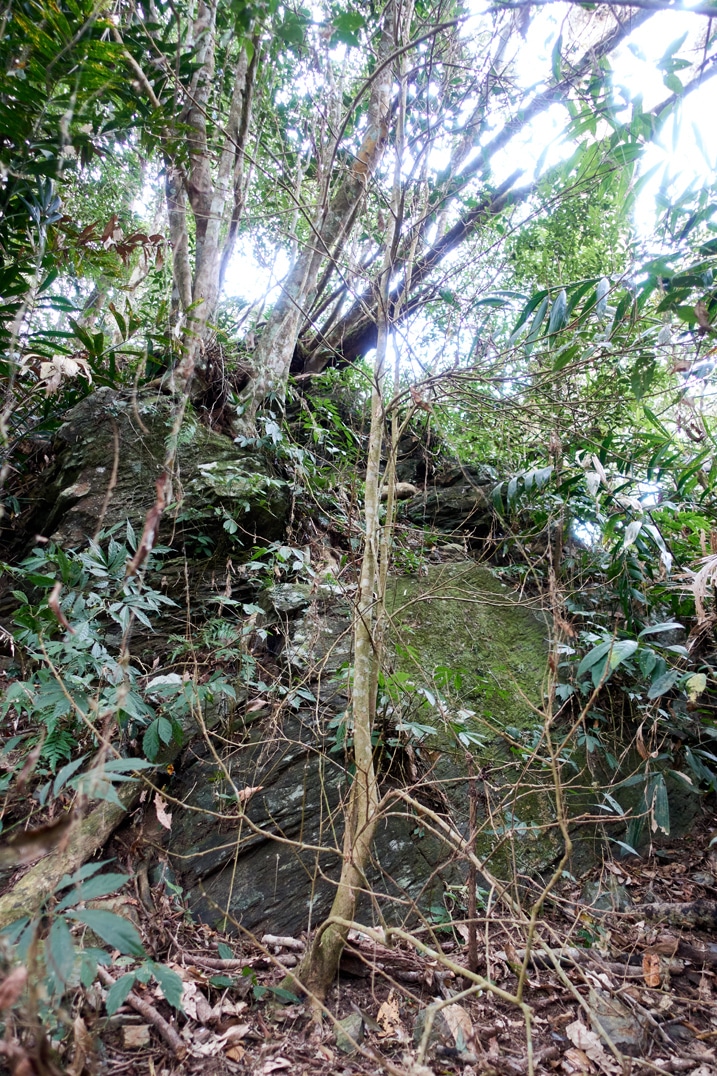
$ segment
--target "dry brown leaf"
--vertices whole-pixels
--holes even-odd
[[[71,634],[75,634],[74,630],[69,623],[59,603],[59,596],[62,590],[62,582],[57,582],[54,586],[47,600],[48,607],[61,625]]]
[[[122,1029],[122,1033],[123,1045],[125,1049],[138,1049],[148,1046],[150,1042],[150,1029],[149,1025],[143,1024],[141,1025],[125,1025]]]
[[[229,1059],[238,1062],[242,1060],[246,1052],[244,1048],[239,1044],[236,1044],[229,1047],[225,1052],[225,1056]]]
[[[585,1053],[577,1047],[572,1047],[567,1050],[563,1056],[562,1068],[564,1072],[570,1075],[586,1073],[590,1074],[595,1072],[595,1067]]]
[[[172,820],[172,814],[167,811],[167,803],[157,791],[154,797],[154,804],[158,823],[168,830],[171,830]]]
[[[473,1037],[473,1028],[471,1020],[467,1012],[461,1005],[454,1003],[444,1007],[441,1011],[458,1050],[464,1050]]]
[[[652,988],[656,988],[660,986],[661,982],[661,969],[660,958],[658,954],[653,952],[644,952],[642,959],[642,964],[643,976],[647,985]]]
[[[67,1076],[81,1076],[86,1069],[90,1069],[89,1062],[94,1052],[94,1037],[89,1031],[82,1017],[77,1015],[73,1023],[73,1033],[74,1047],[72,1063],[67,1071]]]
[[[188,1018],[204,1025],[215,1021],[213,1008],[205,996],[194,982],[185,982],[183,986],[182,999],[182,1007]]]
[[[230,1026],[220,1037],[225,1043],[234,1043],[244,1038],[250,1030],[250,1025],[245,1023]]]
[[[263,1072],[263,1076],[270,1076],[271,1073],[287,1069],[292,1067],[292,1063],[286,1058],[280,1056],[275,1058],[265,1061],[262,1072]]]
[[[254,794],[262,790],[264,786],[255,786],[251,787],[247,786],[239,792],[237,798],[239,803],[242,804],[246,803]]]
[[[568,1038],[578,1050],[583,1052],[590,1060],[594,1062],[605,1072],[610,1073],[618,1070],[613,1058],[607,1054],[597,1034],[577,1019],[566,1027],[565,1032]]]
[[[383,1030],[378,1034],[383,1038],[394,1037],[399,1037],[399,1033],[404,1031],[401,1021],[398,1004],[393,990],[391,990],[387,999],[383,1002],[378,1011],[376,1019]]]
[[[0,984],[0,1012],[12,1007],[23,990],[27,980],[27,969],[23,966],[19,966],[12,971]]]
[[[245,707],[245,713],[252,713],[263,709],[267,707],[267,702],[263,699],[255,699]]]
[[[46,395],[52,395],[58,391],[63,381],[82,375],[90,384],[92,380],[91,371],[87,362],[79,357],[74,357],[55,355],[51,360],[40,363],[40,384],[44,383]]]
[[[212,1009],[210,1022],[217,1023],[224,1018],[238,1015],[247,1009],[248,1005],[246,1001],[234,1001],[227,997],[222,999],[216,1003]]]

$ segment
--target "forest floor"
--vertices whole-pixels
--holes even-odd
[[[74,1031],[66,1048],[64,1072],[181,1076],[194,1073],[281,1074],[367,1074],[519,1076],[529,1072],[526,1026],[520,1008],[486,989],[455,999],[470,983],[408,947],[386,948],[363,936],[353,936],[340,977],[328,995],[321,1021],[300,996],[286,989],[286,974],[301,955],[302,939],[238,940],[191,921],[171,895],[154,889],[155,913],[150,917],[139,898],[135,909],[156,956],[182,976],[184,1016],[173,1013],[155,984],[137,985],[128,1002],[109,1020],[104,1014],[101,991],[96,987],[76,996]],[[715,915],[717,892],[717,861],[706,823],[686,838],[639,858],[604,863],[591,877],[565,881],[551,899],[538,929],[555,960],[537,945],[527,978],[524,999],[532,1011],[532,1053],[535,1074],[638,1074],[656,1072],[717,1076],[717,946],[714,932],[680,926],[677,915],[652,919],[649,908],[668,904]],[[485,914],[478,922],[478,971],[506,993],[514,993],[525,940],[518,925],[506,917]],[[429,937],[426,931],[417,935],[429,946],[437,943],[456,965],[466,964],[465,926]],[[600,911],[581,902],[591,883],[623,911]],[[419,1048],[428,1005],[442,1003],[423,1051]],[[171,1049],[156,1018],[162,1016],[177,1034]],[[146,1003],[142,1014],[129,1003],[134,998]]]

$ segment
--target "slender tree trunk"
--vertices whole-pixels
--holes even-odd
[[[352,699],[354,759],[355,770],[350,792],[345,825],[342,870],[329,917],[319,929],[298,970],[297,976],[316,997],[323,998],[336,974],[349,929],[338,921],[349,922],[354,919],[358,894],[367,887],[365,875],[378,817],[379,794],[373,756],[373,737],[378,675],[381,662],[385,609],[385,591],[394,507],[394,499],[389,488],[385,525],[381,527],[380,512],[382,479],[381,456],[385,426],[383,388],[390,330],[388,299],[400,200],[405,93],[402,93],[396,140],[396,151],[391,218],[387,232],[383,264],[380,282],[370,430],[365,485],[365,539],[354,628],[354,669]],[[396,39],[401,40],[409,32],[413,5],[411,0],[390,15],[396,20]],[[392,444],[387,471],[389,483],[393,483],[394,469]]]

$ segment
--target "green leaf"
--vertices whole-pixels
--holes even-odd
[[[567,292],[563,288],[558,294],[553,304],[551,311],[548,327],[548,333],[551,335],[561,330],[565,325],[567,321]]]
[[[53,891],[56,894],[68,886],[77,884],[92,876],[105,866],[114,861],[109,859],[106,860],[85,864],[71,875],[65,874]]]
[[[606,277],[602,277],[597,286],[596,291],[596,297],[595,310],[599,317],[604,318],[607,313],[607,302],[610,289],[610,280]]]
[[[53,973],[63,984],[68,982],[72,974],[75,960],[75,948],[69,928],[64,917],[58,917],[53,922],[48,937],[46,947],[49,965]]]
[[[683,772],[671,769],[667,772],[688,790],[696,794],[698,790],[690,777]]]
[[[161,748],[161,743],[159,735],[159,719],[156,719],[149,725],[144,734],[142,743],[144,751],[148,759],[154,761],[159,755]]]
[[[684,631],[684,626],[680,623],[676,621],[668,621],[653,625],[652,625],[644,629],[639,633],[638,638],[642,638],[648,635],[657,634],[667,631],[679,630]]]
[[[101,768],[107,773],[131,773],[136,770],[140,770],[153,768],[153,764],[145,759],[137,758],[112,758],[103,763]]]
[[[68,913],[71,917],[83,923],[112,947],[118,949],[121,953],[136,956],[145,956],[144,948],[139,934],[135,927],[125,918],[114,913],[102,910],[87,909]]]
[[[83,883],[76,889],[72,889],[63,899],[58,906],[57,911],[62,911],[71,906],[80,902],[99,898],[118,891],[129,879],[128,875],[117,873],[96,875]]]
[[[222,942],[220,942],[217,947],[220,958],[226,960],[230,960],[235,959],[233,950],[229,946]]]
[[[268,986],[267,990],[271,992],[277,999],[287,1004],[295,1004],[300,1002],[301,998],[292,992],[277,986]]]
[[[533,318],[529,332],[525,342],[527,352],[530,353],[532,346],[537,339],[548,307],[549,298],[546,294],[539,306]]]
[[[546,309],[548,292],[545,290],[541,290],[532,297],[525,306],[518,319],[511,333],[509,343],[514,343],[521,329],[535,309],[545,301]]]
[[[149,966],[162,991],[165,1000],[173,1007],[183,1013],[181,1002],[183,991],[183,982],[180,976],[174,971],[165,965],[149,962]]]
[[[614,645],[610,654],[609,661],[609,667],[612,671],[633,655],[638,648],[639,644],[636,640],[619,640]]]
[[[671,689],[680,677],[680,673],[678,670],[670,669],[658,677],[651,685],[648,691],[648,699],[654,699],[659,697]]]
[[[84,754],[77,759],[68,763],[60,769],[55,778],[53,786],[53,796],[57,797],[59,792],[65,783],[82,764],[84,760],[87,756]]]
[[[552,52],[551,62],[553,77],[556,83],[560,81],[562,68],[562,56],[561,51],[563,42],[562,33],[558,37]]]
[[[136,980],[136,976],[134,972],[130,972],[123,975],[113,983],[108,992],[106,997],[105,1004],[107,1014],[111,1016],[117,1011],[127,998]]]
[[[639,853],[635,849],[633,846],[624,841],[614,838],[609,838],[611,841],[623,849],[623,854],[627,854],[634,855],[639,857]]]
[[[159,717],[157,720],[157,728],[159,739],[165,744],[171,743],[173,736],[173,727],[171,721],[164,717]]]
[[[613,640],[609,640],[599,644],[586,654],[581,661],[578,667],[577,674],[579,678],[586,672],[590,670],[599,660],[607,655],[613,645]]]
[[[357,11],[346,11],[335,17],[332,22],[335,32],[335,37],[340,41],[350,46],[355,47],[359,46],[358,32],[366,26],[366,19]]]

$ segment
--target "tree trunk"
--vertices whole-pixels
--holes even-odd
[[[244,408],[240,418],[242,432],[253,432],[258,406],[272,392],[283,398],[300,330],[305,321],[315,293],[320,269],[325,258],[335,259],[346,242],[369,181],[382,160],[388,136],[388,122],[391,108],[392,64],[386,62],[395,48],[395,4],[390,0],[385,9],[383,29],[377,57],[379,74],[372,80],[366,129],[359,151],[345,179],[313,225],[312,241],[294,263],[254,354],[255,377],[246,390]],[[333,163],[338,145],[338,138],[334,143],[326,182],[327,197]]]
[[[366,885],[365,874],[379,813],[379,794],[373,759],[373,734],[385,612],[385,592],[391,532],[395,502],[390,488],[383,534],[380,517],[381,491],[381,457],[385,425],[383,386],[390,329],[388,296],[400,202],[405,89],[402,78],[402,95],[397,134],[391,221],[388,227],[379,293],[377,334],[368,453],[365,483],[365,537],[357,606],[354,619],[354,668],[352,702],[354,757],[355,772],[350,792],[344,833],[342,870],[329,917],[319,929],[298,970],[297,976],[315,997],[323,998],[337,971],[348,933],[347,923],[354,919],[358,894]],[[407,35],[410,26],[413,5],[410,1],[396,16]],[[388,472],[391,486],[393,482],[395,443],[389,455]],[[397,27],[396,37],[400,40],[403,36]],[[393,16],[388,6],[386,20]],[[394,422],[394,438],[397,442],[397,428]]]

